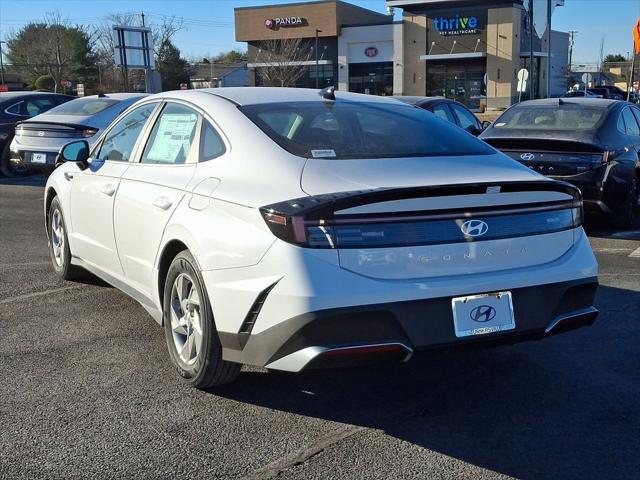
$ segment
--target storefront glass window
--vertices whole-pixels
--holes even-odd
[[[485,66],[484,61],[466,60],[468,61],[450,61],[439,64],[427,63],[427,88],[426,95],[431,96],[440,96],[456,100],[464,104],[473,110],[479,110],[481,103],[486,96],[486,85],[484,84]]]
[[[375,95],[389,96],[393,95],[393,62],[375,62],[373,63],[361,63],[349,64],[349,91],[351,92]]]

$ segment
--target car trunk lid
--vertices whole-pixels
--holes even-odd
[[[265,207],[261,211],[272,232],[286,241],[310,248],[329,248],[337,250],[341,268],[369,277],[388,280],[402,280],[479,273],[529,267],[554,261],[568,251],[574,243],[575,228],[581,223],[581,199],[578,190],[567,184],[545,180],[536,175],[534,181],[502,181],[479,183],[375,189],[317,195]]]
[[[520,163],[541,174],[551,176],[570,176],[580,174],[601,167],[606,158],[605,150],[593,140],[586,138],[582,141],[570,139],[524,138],[519,137],[515,138],[487,138],[485,141]]]

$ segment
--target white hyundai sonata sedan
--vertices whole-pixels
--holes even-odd
[[[597,287],[597,264],[582,226],[582,197],[575,187],[540,176],[467,133],[421,109],[389,99],[323,90],[248,88],[227,88],[157,94],[135,103],[112,124],[90,150],[85,141],[71,142],[60,151],[60,165],[47,180],[45,200],[46,225],[54,270],[66,280],[86,269],[136,299],[164,329],[170,357],[185,382],[200,388],[231,382],[245,363],[286,371],[395,359],[407,360],[416,350],[472,344],[510,343],[543,337],[593,323],[598,313],[592,304]]]

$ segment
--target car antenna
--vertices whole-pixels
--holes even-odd
[[[336,100],[335,93],[335,87],[333,86],[329,86],[324,88],[319,92],[319,93],[321,97],[327,100],[330,100],[334,101]]]
[[[98,93],[98,97],[101,98],[107,97],[106,96],[103,92],[99,92],[101,93]]]
[[[565,105],[566,102],[561,98],[558,98],[558,102],[559,106],[561,106]]]

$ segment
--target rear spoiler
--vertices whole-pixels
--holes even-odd
[[[342,192],[303,197],[270,205],[260,208],[263,215],[274,214],[289,216],[302,216],[308,219],[328,219],[333,217],[334,212],[373,203],[419,198],[495,193],[506,193],[540,191],[557,192],[564,193],[576,199],[582,199],[579,189],[573,185],[562,181],[548,180],[528,181],[481,183],[427,186],[403,188],[384,188]],[[473,207],[465,210],[473,211]],[[488,207],[481,207],[484,211]]]
[[[518,182],[482,183],[402,188],[385,188],[334,193],[299,198],[266,206],[259,209],[262,216],[271,232],[280,239],[302,246],[310,246],[316,248],[336,248],[337,243],[330,230],[335,226],[347,225],[444,220],[467,218],[477,215],[499,215],[541,212],[565,209],[571,209],[575,212],[573,226],[581,224],[583,207],[581,194],[578,188],[565,182],[546,180]],[[377,213],[373,215],[364,214],[334,215],[339,211],[368,204],[407,199],[478,194],[487,194],[525,192],[533,191],[559,192],[569,195],[569,199],[528,204],[470,207],[445,210]]]

